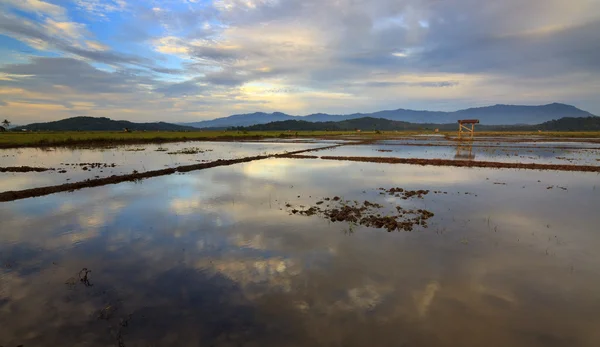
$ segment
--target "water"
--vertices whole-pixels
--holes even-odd
[[[0,346],[353,346],[599,346],[600,276],[599,233],[600,179],[593,173],[429,167],[317,160],[271,159],[108,186],[0,204]],[[330,221],[319,216],[301,216],[290,213],[286,204],[309,207],[326,196],[412,208],[423,208],[435,213],[428,226],[411,232],[392,232]],[[432,190],[424,198],[406,200],[379,194],[378,187]]]
[[[567,148],[561,144],[555,144],[551,147],[547,144],[543,146],[526,146],[518,147],[513,144],[504,143],[500,146],[491,147],[486,145],[437,145],[430,143],[419,143],[415,145],[403,145],[386,142],[373,145],[348,145],[316,152],[313,154],[321,156],[350,156],[410,158],[472,160],[517,163],[562,164],[569,165],[585,165],[600,166],[600,148],[579,148],[575,147]]]
[[[140,172],[214,161],[220,159],[237,159],[251,156],[277,154],[319,147],[324,147],[329,144],[307,143],[264,143],[242,142],[213,142],[192,141],[177,143],[132,145],[104,148],[81,148],[77,149],[65,148],[30,148],[0,149],[0,167],[28,166],[50,168],[57,169],[53,171],[20,173],[0,173],[0,191],[17,190],[54,185],[96,178],[100,178],[116,175],[131,174],[134,170]],[[200,149],[201,152],[193,154],[172,154],[185,149]],[[82,163],[101,163],[108,166],[75,165]],[[60,174],[61,170],[67,171]]]

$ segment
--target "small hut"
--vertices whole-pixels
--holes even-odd
[[[462,136],[463,132],[467,132],[470,134],[470,138],[472,139],[474,135],[474,126],[479,123],[479,119],[467,119],[465,120],[458,120],[459,128],[458,138],[462,140]],[[471,125],[470,129],[468,126],[466,126],[470,124]]]

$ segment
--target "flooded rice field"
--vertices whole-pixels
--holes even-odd
[[[600,346],[600,253],[600,213],[600,176],[596,172],[448,167],[272,157],[128,182],[0,203],[0,346],[499,346]],[[290,152],[333,145],[316,141],[309,144],[246,143],[168,144],[169,151],[195,147],[213,151],[185,155],[156,152],[156,145],[144,145],[145,151],[56,150],[48,152],[24,148],[16,157],[0,157],[0,167],[32,166],[59,168],[61,163],[101,162],[118,164],[126,172],[218,159]],[[370,156],[442,155],[438,147],[406,146],[373,143],[302,153],[319,156],[328,151],[343,151],[334,155]],[[1,173],[2,190],[18,189],[21,177],[52,177],[47,181],[30,184],[53,184],[55,178],[84,170],[68,168],[64,175],[54,171]],[[597,151],[584,161],[599,166]],[[475,160],[487,154],[475,151]],[[37,155],[29,162],[25,155]],[[386,148],[396,152],[377,152]]]
[[[127,174],[134,172],[143,172],[186,165],[211,162],[220,159],[227,160],[259,155],[269,155],[325,146],[323,144],[309,143],[264,143],[242,142],[210,142],[190,141],[192,142],[158,144],[128,145],[115,147],[71,148],[28,148],[0,149],[0,167],[18,167],[22,166],[39,167],[54,169],[43,172],[13,173],[0,173],[0,191],[16,190],[60,184],[69,182]]]
[[[514,146],[489,146],[476,144],[472,145],[438,145],[432,146],[418,145],[375,144],[371,146],[357,145],[348,145],[313,153],[319,156],[353,156],[376,157],[414,158],[435,159],[448,159],[488,161],[512,163],[569,164],[582,165],[600,165],[600,144],[595,148],[572,147],[541,145],[535,147],[529,146],[518,147]]]

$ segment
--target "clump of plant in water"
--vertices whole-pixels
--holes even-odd
[[[168,150],[168,148],[158,147],[160,148],[158,148],[154,151],[161,152],[167,152]]]
[[[424,209],[406,209],[397,205],[392,208],[385,208],[383,205],[365,200],[363,202],[344,200],[337,196],[330,198],[325,198],[321,201],[317,201],[314,206],[300,210],[288,203],[286,206],[291,214],[297,214],[307,216],[319,215],[333,222],[346,222],[352,225],[361,225],[369,227],[380,228],[386,229],[389,232],[396,230],[412,231],[414,227],[419,226],[427,228],[427,220],[433,217],[434,213]],[[398,190],[402,188],[394,188],[384,191],[395,196],[401,194],[402,199],[407,199],[413,197],[421,198],[429,192],[424,190],[412,191]],[[324,201],[328,204],[323,207]]]
[[[169,152],[166,154],[198,154],[212,151],[212,149],[203,149],[196,147],[191,147],[189,148],[184,148],[180,150],[176,151]]]
[[[395,188],[386,189],[384,188],[379,188],[380,192],[380,194],[384,195],[386,194],[391,195],[395,197],[402,198],[403,200],[407,200],[409,198],[414,197],[421,198],[421,199],[431,191],[427,190],[406,190],[402,188],[397,187]]]

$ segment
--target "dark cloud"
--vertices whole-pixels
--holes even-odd
[[[172,97],[194,95],[201,94],[204,89],[202,86],[200,86],[196,80],[190,80],[185,82],[175,83],[169,84],[155,88],[154,91],[160,93],[164,94],[165,96]]]
[[[224,70],[217,72],[211,73],[207,73],[203,79],[205,82],[216,85],[221,86],[238,86],[255,79],[253,75],[248,73],[239,72],[234,70]]]
[[[238,59],[243,58],[244,53],[241,51],[236,49],[222,48],[210,46],[190,46],[189,48],[191,56],[195,58],[207,60],[215,62],[222,63],[232,62]]]
[[[96,93],[128,93],[134,91],[139,83],[150,83],[154,81],[121,71],[111,73],[97,69],[85,62],[71,58],[33,57],[30,63],[6,65],[0,68],[0,72],[17,76],[16,81],[0,81],[0,85],[17,86],[32,90],[48,89],[54,86],[66,86],[79,92]]]
[[[359,83],[354,85],[366,87],[374,87],[383,88],[399,86],[422,87],[437,88],[441,88],[458,86],[460,82],[454,81],[441,81],[437,82],[375,82]]]

